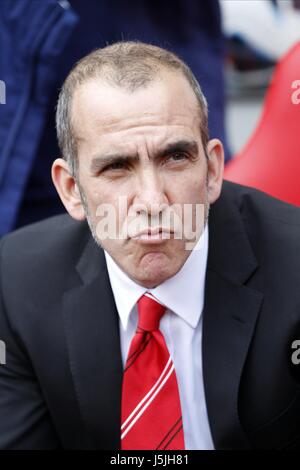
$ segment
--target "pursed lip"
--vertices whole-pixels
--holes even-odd
[[[175,233],[171,230],[160,227],[155,227],[157,228],[151,228],[145,229],[136,234],[131,238],[134,240],[139,241],[143,241],[160,242],[161,240],[170,239],[172,234]]]

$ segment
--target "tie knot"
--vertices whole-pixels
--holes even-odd
[[[159,329],[160,320],[164,313],[165,313],[166,307],[159,303],[151,294],[147,294],[142,296],[137,302],[138,306],[138,328],[147,331],[154,331]]]

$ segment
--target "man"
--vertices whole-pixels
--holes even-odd
[[[221,141],[207,136],[207,105],[200,88],[189,68],[174,55],[162,49],[141,43],[123,42],[94,52],[80,61],[71,72],[63,86],[57,108],[57,131],[63,158],[57,158],[52,169],[53,181],[68,213],[28,227],[5,237],[1,243],[1,280],[0,335],[6,346],[6,364],[0,367],[0,448],[169,449],[213,449],[296,448],[300,446],[300,389],[291,364],[291,345],[296,335],[300,313],[299,274],[300,210],[252,189],[222,181],[223,153]]]

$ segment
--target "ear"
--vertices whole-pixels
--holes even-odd
[[[70,216],[77,220],[85,220],[85,214],[81,199],[80,193],[78,187],[75,180],[70,171],[68,163],[62,158],[58,158],[53,162],[52,169],[51,173],[53,182],[59,195],[61,200],[64,205]]]
[[[214,203],[219,197],[221,192],[223,178],[224,166],[224,153],[223,146],[220,140],[216,139],[213,139],[208,142],[207,148],[208,162],[208,198],[210,204]]]

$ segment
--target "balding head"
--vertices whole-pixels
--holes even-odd
[[[180,73],[185,77],[194,92],[199,105],[200,119],[200,131],[204,150],[209,139],[208,130],[208,115],[207,102],[195,77],[187,65],[173,53],[159,47],[137,42],[119,42],[93,52],[78,62],[67,77],[61,90],[57,106],[56,121],[58,141],[63,158],[67,161],[74,176],[77,172],[77,154],[76,137],[72,120],[72,106],[74,94],[78,87],[90,80],[98,79],[114,87],[122,88],[129,93],[133,93],[141,88],[145,88],[167,72]]]

